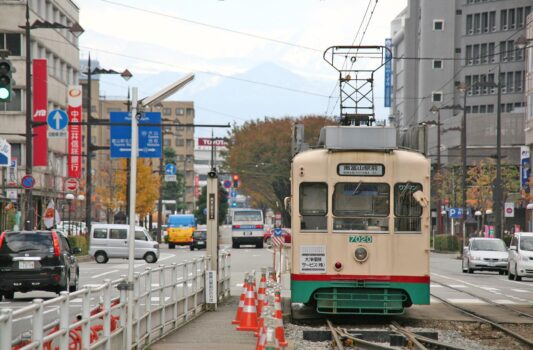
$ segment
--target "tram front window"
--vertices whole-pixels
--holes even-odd
[[[323,231],[327,229],[327,184],[323,183],[302,183],[300,186],[299,203],[301,222],[301,230],[318,230]]]
[[[422,208],[413,196],[414,193],[418,191],[422,191],[422,185],[418,183],[397,183],[394,188],[394,196],[395,226],[395,231],[400,232],[421,232],[421,222]]]
[[[359,230],[371,232],[386,232],[390,229],[388,222],[390,189],[388,184],[382,183],[369,183],[358,182],[354,183],[336,183],[333,198],[333,212],[334,216],[333,229],[338,231],[349,230]]]

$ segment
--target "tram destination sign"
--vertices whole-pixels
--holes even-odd
[[[361,164],[353,163],[351,164],[339,164],[337,169],[338,175],[343,176],[384,176],[385,168],[383,164]]]

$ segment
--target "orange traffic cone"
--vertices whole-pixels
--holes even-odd
[[[266,340],[266,329],[264,325],[265,324],[263,324],[259,326],[259,331],[258,338],[256,344],[256,350],[265,350]]]
[[[244,302],[247,289],[247,284],[248,274],[245,274],[242,293],[241,294],[235,318],[232,322],[232,324],[239,324],[242,313],[242,310],[244,306]]]
[[[258,326],[257,312],[256,305],[256,300],[254,296],[253,286],[252,288],[253,283],[249,277],[247,286],[247,290],[239,324],[236,330],[243,331],[256,331]]]
[[[287,346],[287,343],[284,336],[283,317],[282,312],[280,292],[276,290],[275,294],[274,309],[274,318],[278,320],[279,323],[277,325],[275,329],[276,340],[277,339],[280,346],[283,347]]]
[[[261,276],[260,282],[259,283],[258,296],[257,298],[258,302],[257,309],[258,315],[261,315],[262,309],[266,301],[266,273],[263,269]]]

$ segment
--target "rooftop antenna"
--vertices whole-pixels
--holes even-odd
[[[339,75],[340,99],[340,124],[348,126],[351,125],[358,126],[365,125],[370,126],[375,122],[374,99],[373,87],[374,77],[374,73],[391,59],[386,59],[386,49],[388,52],[388,57],[392,57],[388,48],[384,46],[332,46],[325,50],[323,56],[325,61],[338,71]],[[351,62],[346,65],[345,62]]]

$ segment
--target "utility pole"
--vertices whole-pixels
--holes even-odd
[[[25,42],[26,50],[26,73],[26,118],[25,122],[26,138],[26,147],[25,158],[26,167],[25,171],[26,175],[32,175],[33,169],[33,156],[32,121],[32,107],[31,103],[32,99],[32,90],[31,86],[32,82],[31,75],[31,53],[29,13],[29,5],[27,0],[26,5],[26,17],[25,34],[26,38]],[[26,230],[32,230],[34,219],[32,197],[32,188],[25,189],[25,204],[26,210],[23,211],[24,215],[24,226]]]
[[[493,192],[494,208],[493,212],[495,216],[495,237],[499,238],[503,238],[502,223],[502,201],[503,193],[501,173],[501,81],[502,80],[498,79],[497,90],[497,124],[496,128],[497,132],[496,159],[496,179],[495,177]],[[498,72],[497,76],[500,77],[500,65],[498,65]]]

